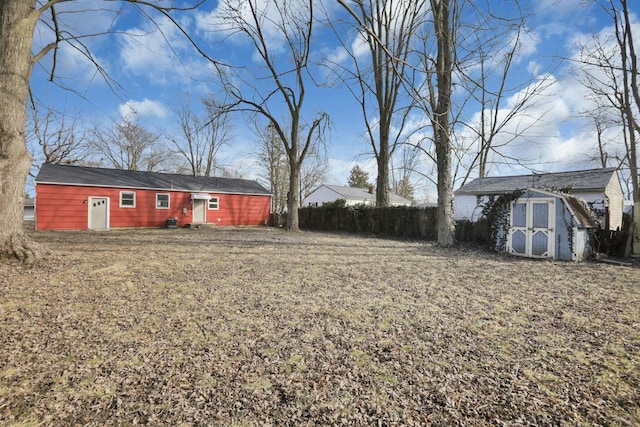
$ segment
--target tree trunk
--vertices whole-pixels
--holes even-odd
[[[437,215],[438,221],[437,237],[438,245],[444,247],[448,247],[453,245],[455,241],[455,225],[453,207],[453,198],[451,168],[451,150],[448,135],[442,136],[447,131],[440,131],[441,135],[439,137],[441,139],[436,147],[438,178],[437,186],[438,200]]]
[[[300,176],[300,164],[295,160],[290,160],[290,174],[289,187],[287,201],[287,206],[288,214],[287,212],[286,231],[299,231],[299,215],[298,208],[299,210],[298,188]]]
[[[387,134],[386,140],[382,134],[381,136],[380,145],[377,160],[378,172],[376,182],[376,207],[385,207],[389,206],[389,164],[390,160],[388,136]]]
[[[640,255],[640,188],[637,149],[638,145],[636,129],[637,118],[632,107],[632,98],[635,103],[636,107],[640,109],[640,93],[637,76],[638,76],[638,66],[632,29],[629,7],[626,0],[621,0],[623,18],[624,20],[624,36],[628,50],[628,59],[627,52],[621,52],[622,54],[626,103],[626,110],[628,122],[630,147],[629,154],[629,161],[633,192],[634,203],[633,218],[634,225],[632,253],[635,255]]]
[[[0,92],[0,168],[0,241],[0,256],[17,258],[26,262],[30,262],[37,258],[39,254],[37,247],[26,235],[23,228],[24,187],[31,164],[32,158],[26,147],[26,108],[31,70],[31,51],[34,30],[38,15],[35,10],[36,0],[1,0],[0,5]]]
[[[453,211],[453,195],[451,171],[451,149],[450,134],[451,86],[453,65],[451,32],[450,27],[450,7],[449,0],[431,1],[438,47],[438,54],[436,68],[438,93],[438,97],[433,119],[434,129],[434,137],[436,149],[436,160],[438,172],[438,234],[437,239],[440,246],[447,247],[453,245],[455,240],[455,225]]]

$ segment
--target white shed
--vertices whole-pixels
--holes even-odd
[[[601,228],[614,230],[622,226],[624,203],[624,196],[616,168],[601,168],[588,170],[513,176],[478,178],[461,187],[454,192],[454,207],[456,220],[466,220],[477,221],[481,216],[483,207],[489,199],[489,197],[526,189],[540,189],[550,191],[562,191],[584,200],[597,217]]]

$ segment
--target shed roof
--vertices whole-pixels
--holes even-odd
[[[376,202],[376,193],[371,193],[365,189],[347,186],[325,185],[328,188],[337,193],[347,200],[358,200]],[[392,204],[411,204],[411,201],[396,194],[389,192],[389,202]]]
[[[613,176],[616,172],[616,168],[601,168],[595,169],[554,173],[549,173],[511,176],[478,178],[461,187],[455,191],[455,195],[472,194],[470,195],[498,194],[518,190],[532,188],[555,189],[571,189],[574,191],[604,191]]]
[[[564,195],[563,197],[570,209],[581,224],[583,228],[597,228],[598,224],[597,220],[592,216],[591,212],[584,202],[573,196],[569,195]]]
[[[197,192],[225,193],[232,194],[247,194],[270,195],[269,191],[257,182],[253,180],[216,177],[196,177],[188,175],[100,168],[64,165],[45,163],[41,167],[36,179],[36,184],[56,184],[101,187],[132,188]]]
[[[580,198],[569,194],[552,191],[533,188],[529,188],[523,195],[526,199],[527,194],[535,193],[553,197],[555,198],[562,199],[572,214],[579,222],[581,228],[598,228],[598,223],[588,205]]]

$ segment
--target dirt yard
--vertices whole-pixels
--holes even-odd
[[[576,264],[526,260],[461,248],[445,250],[423,243],[258,228],[244,229],[113,230],[108,232],[37,232],[32,235],[51,251],[46,261],[29,268],[0,262],[0,425],[186,425],[255,426],[368,425],[380,426],[419,425],[640,425],[640,269],[593,263]]]

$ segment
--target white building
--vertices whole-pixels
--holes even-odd
[[[375,206],[376,202],[376,195],[373,187],[366,189],[345,186],[327,185],[322,185],[309,194],[303,201],[303,206],[311,206],[316,207],[329,202],[333,202],[339,199],[345,199],[347,207],[361,204]],[[412,202],[393,193],[389,193],[390,206],[411,206]]]
[[[493,177],[478,178],[461,187],[454,192],[455,219],[476,221],[481,217],[483,207],[491,196],[506,194],[520,190],[535,189],[560,192],[570,194],[585,201],[598,218],[601,228],[614,230],[622,226],[624,202],[624,196],[616,168],[601,168],[588,170],[515,176]]]

